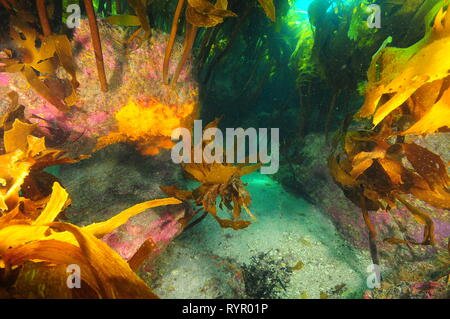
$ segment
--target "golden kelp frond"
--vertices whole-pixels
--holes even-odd
[[[388,209],[396,206],[398,201],[404,205],[418,223],[424,226],[423,240],[419,242],[395,238],[385,239],[390,243],[408,243],[431,246],[434,242],[434,222],[426,211],[414,206],[406,200],[404,195],[411,195],[437,208],[450,209],[450,180],[446,165],[440,156],[415,143],[407,142],[406,134],[424,134],[444,132],[450,130],[450,61],[448,57],[450,53],[450,10],[448,0],[437,3],[426,17],[427,31],[423,39],[408,48],[402,49],[390,47],[382,49],[374,55],[369,71],[364,104],[356,116],[361,117],[373,116],[374,127],[365,131],[341,131],[341,150],[337,151],[338,144],[334,145],[334,153],[329,160],[329,167],[333,178],[352,202],[361,208],[363,216],[369,230],[369,242],[374,263],[378,263],[376,244],[376,231],[369,218],[369,210]]]
[[[4,144],[5,152],[8,153],[13,152],[17,150],[23,152],[25,157],[28,151],[33,152],[32,145],[29,150],[28,140],[28,136],[30,136],[36,126],[32,124],[25,123],[19,120],[15,120],[13,124],[11,129],[5,132],[4,133]],[[38,154],[42,150],[36,150]],[[33,144],[36,145],[36,143]]]
[[[4,132],[4,145],[6,153],[10,153],[20,151],[21,153],[21,160],[26,160],[33,163],[33,169],[42,169],[54,165],[74,163],[90,156],[82,156],[77,159],[71,159],[67,156],[65,151],[46,147],[44,137],[39,138],[32,135],[33,131],[37,126],[34,124],[28,124],[16,119],[13,124],[11,129]]]
[[[127,41],[127,44],[131,43],[134,39],[138,38],[139,42],[137,46],[138,47],[142,44],[144,40],[149,38],[151,35],[151,29],[149,19],[147,13],[147,6],[153,0],[129,0],[129,5],[133,8],[137,15],[121,14],[107,17],[105,20],[109,22],[110,24],[124,26],[139,27],[130,37]],[[144,35],[142,38],[138,36],[144,31]]]
[[[41,239],[45,237],[49,230],[47,224],[53,222],[57,216],[64,208],[68,200],[68,194],[57,182],[53,186],[53,192],[42,213],[34,220],[27,218],[22,221],[24,222],[20,224],[6,225],[0,229],[0,254],[4,254],[9,249],[25,244],[25,243]]]
[[[58,182],[52,186],[53,191],[44,209],[36,219],[22,218],[19,223],[13,223],[11,218],[6,219],[10,222],[3,222],[4,227],[0,229],[0,254],[4,253],[10,248],[16,247],[32,241],[44,239],[48,240],[52,239],[76,245],[76,239],[68,232],[54,232],[49,229],[48,224],[53,222],[61,211],[66,207],[69,199],[67,193]],[[128,219],[150,208],[181,203],[180,201],[174,198],[161,199],[145,202],[134,206],[128,209],[106,221],[85,226],[80,228],[85,232],[99,238],[112,231],[118,227],[126,223]],[[14,208],[11,212],[15,212]],[[8,212],[3,218],[9,214]]]
[[[367,225],[371,231],[371,245],[374,245],[375,229],[370,223],[368,216],[368,210],[388,209],[396,206],[398,201],[406,207],[417,221],[424,226],[424,239],[418,243],[412,241],[389,238],[386,242],[397,243],[409,242],[413,244],[428,245],[434,243],[434,225],[433,221],[427,212],[411,205],[402,195],[409,194],[435,207],[446,209],[450,209],[450,193],[448,188],[450,181],[445,164],[440,156],[414,143],[407,143],[398,139],[392,142],[384,135],[374,132],[368,135],[366,130],[365,132],[348,132],[342,146],[343,151],[338,155],[329,157],[329,169],[334,179],[343,190],[345,195],[356,205],[362,209]]]
[[[217,0],[214,5],[206,0],[187,0],[187,6],[185,15],[186,19],[184,47],[182,56],[178,64],[170,84],[175,85],[185,63],[190,55],[197,33],[198,27],[213,27],[223,22],[223,19],[227,17],[236,17],[236,14],[228,10],[228,0]],[[168,74],[170,58],[172,53],[178,26],[178,21],[185,3],[185,0],[178,0],[177,7],[174,16],[169,41],[165,53],[163,65],[163,80],[165,84],[169,84]]]
[[[129,0],[129,2],[131,6],[135,11],[137,15],[140,22],[140,26],[145,32],[148,37],[151,33],[151,29],[148,17],[146,10],[147,10],[147,5],[153,0]]]
[[[227,17],[236,17],[237,15],[231,11],[227,10],[228,4],[228,0],[218,0],[215,5],[206,0],[187,0],[188,4],[186,11],[186,20],[191,24],[198,27],[212,27],[223,22],[223,19]]]
[[[445,128],[447,131],[450,127],[450,87],[447,87],[441,97],[432,106],[428,108],[424,108],[422,111],[423,116],[418,117],[417,121],[402,133],[402,135],[411,134],[428,134],[436,132],[440,129]],[[446,81],[450,81],[450,77],[446,77]],[[428,93],[433,94],[432,89]]]
[[[115,216],[104,222],[96,223],[83,227],[83,230],[87,231],[91,233],[95,236],[99,238],[111,232],[118,227],[128,221],[128,219],[148,209],[161,206],[172,205],[181,203],[179,199],[173,198],[167,198],[163,199],[158,199],[141,203],[131,207],[122,212]]]
[[[71,44],[66,35],[51,35],[41,38],[39,49],[36,45],[38,34],[35,29],[31,26],[23,16],[24,12],[11,16],[10,36],[16,48],[18,58],[13,58],[12,50],[3,50],[9,58],[2,58],[0,61],[5,66],[0,67],[0,71],[13,73],[20,72],[35,91],[48,101],[61,110],[67,110],[67,107],[73,105],[76,100],[76,90],[79,85],[76,76],[75,65],[73,61]],[[54,74],[60,64],[71,77],[72,92],[70,96],[66,96],[63,101],[56,97],[45,83],[40,78],[40,76]]]
[[[373,116],[373,124],[377,125],[395,110],[402,106],[409,108],[414,117],[412,124],[409,128],[405,127],[403,134],[414,134],[433,133],[440,129],[450,126],[449,82],[450,63],[448,56],[450,49],[450,10],[442,7],[435,18],[433,27],[428,29],[427,33],[422,40],[411,46],[403,49],[391,47],[384,48],[374,56],[368,72],[368,78],[369,82],[366,88],[366,98],[365,103],[358,113],[359,118]]]
[[[250,165],[236,165],[213,162],[214,163],[188,163],[183,165],[183,168],[189,178],[202,184],[192,191],[185,190],[181,190],[174,186],[163,186],[159,187],[167,194],[175,197],[181,200],[192,200],[205,211],[212,215],[223,228],[232,228],[236,230],[249,226],[252,222],[241,219],[242,207],[252,219],[256,219],[248,208],[251,203],[250,193],[245,188],[246,185],[241,181],[240,177],[254,172],[261,167],[261,163]],[[220,198],[219,208],[225,207],[232,212],[232,219],[223,219],[218,216],[217,207],[217,199]],[[206,126],[204,130],[218,125],[219,118]]]
[[[258,0],[259,3],[262,7],[268,18],[270,18],[274,23],[276,20],[276,11],[275,6],[273,2],[273,0]]]
[[[329,168],[336,182],[344,188],[356,191],[367,200],[384,201],[392,206],[396,194],[413,194],[420,199],[440,208],[450,208],[450,195],[448,188],[450,181],[445,164],[440,156],[414,143],[399,142],[391,143],[381,139],[377,135],[364,139],[358,139],[359,134],[355,132],[348,132],[343,147],[344,151],[338,157],[332,156],[329,161]]]
[[[10,222],[2,222],[6,226],[0,229],[0,254],[5,252],[9,248],[18,246],[30,241],[44,238],[51,239],[55,239],[69,243],[74,244],[76,243],[73,237],[68,232],[58,233],[54,233],[48,229],[48,224],[54,221],[60,212],[64,210],[68,203],[70,203],[67,192],[57,182],[53,184],[51,196],[46,200],[45,207],[36,219],[26,218],[22,218],[19,223],[13,223],[9,225],[12,221],[11,219],[4,219]],[[82,228],[83,230],[99,238],[112,231],[125,223],[132,217],[150,208],[181,203],[176,198],[168,198],[145,202],[134,206],[128,209],[106,221],[89,225]],[[15,217],[18,213],[14,209],[20,205],[18,205],[6,213],[2,218],[14,212]]]
[[[228,165],[224,165],[220,163],[213,163],[209,164],[203,163],[194,163],[182,166],[186,173],[188,173],[191,178],[203,184],[224,184],[228,183],[232,176],[238,173],[239,169],[237,166]]]
[[[45,138],[38,138],[32,135],[35,125],[22,122],[16,119],[12,125],[11,129],[4,132],[3,143],[6,154],[0,154],[0,211],[6,211],[15,207],[19,201],[26,203],[26,198],[20,198],[19,193],[25,183],[28,188],[23,192],[30,198],[36,195],[41,199],[47,195],[41,196],[41,194],[50,194],[50,189],[46,190],[38,187],[47,184],[47,188],[51,187],[47,180],[55,181],[40,173],[42,169],[55,165],[73,163],[88,157],[84,155],[77,159],[72,159],[67,156],[64,151],[55,149],[48,149],[45,145]],[[32,190],[39,190],[39,194],[32,194]],[[31,205],[28,202],[25,208]]]
[[[145,282],[134,273],[126,261],[116,252],[105,243],[90,233],[74,225],[66,223],[53,223],[52,226],[69,232],[76,238],[82,254],[95,276],[91,280],[95,280],[99,287],[98,293],[100,297],[105,298],[158,298],[145,283]]]
[[[25,108],[24,106],[19,104],[19,97],[17,92],[13,91],[12,91],[8,93],[9,100],[10,98],[10,103],[9,107],[5,113],[1,118],[0,116],[0,132],[11,129],[13,123],[14,123],[15,119],[24,120],[24,114]]]
[[[123,14],[125,15],[118,15],[110,16],[104,19],[109,23],[114,25],[127,26],[140,26],[141,24],[138,17],[134,15],[127,15]]]
[[[19,205],[0,218],[0,268],[1,280],[8,283],[2,292],[13,298],[158,298],[134,272],[123,258],[105,243],[98,238],[124,224],[131,217],[142,212],[151,207],[181,203],[174,198],[163,199],[142,203],[128,209],[105,222],[89,225],[81,228],[68,223],[54,222],[58,214],[65,208],[68,198],[68,193],[56,182],[50,197],[45,208],[35,220],[20,216]],[[81,288],[71,288],[67,286],[68,278],[68,266],[79,266]],[[136,261],[133,265],[135,270],[139,265]],[[145,254],[138,259],[142,262],[145,258]]]
[[[351,175],[344,170],[338,160],[338,159],[333,156],[331,156],[328,161],[328,168],[336,182],[345,187],[349,187],[357,185],[358,183]]]

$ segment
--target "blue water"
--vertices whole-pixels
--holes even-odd
[[[310,4],[313,0],[298,0],[295,2],[294,9],[294,10],[303,11],[307,11]]]

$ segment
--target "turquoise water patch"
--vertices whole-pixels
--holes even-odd
[[[297,11],[307,11],[309,6],[313,0],[297,0],[294,4],[292,8]]]

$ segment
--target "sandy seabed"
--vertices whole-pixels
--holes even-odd
[[[258,286],[254,281],[250,284],[244,280],[246,271],[258,279],[258,271],[263,276],[273,276],[272,281],[280,281],[269,295],[273,298],[318,298],[322,297],[337,298],[360,298],[366,287],[367,268],[371,263],[369,256],[351,247],[339,234],[330,219],[309,203],[286,192],[282,187],[267,176],[255,173],[242,179],[249,184],[248,189],[252,195],[253,200],[251,210],[259,219],[247,228],[242,230],[223,229],[209,216],[199,224],[188,230],[173,241],[157,260],[154,273],[140,273],[161,298],[244,298],[255,297],[266,288]]]

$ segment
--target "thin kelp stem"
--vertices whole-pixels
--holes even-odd
[[[184,42],[184,46],[188,41],[189,37],[191,28],[191,23],[190,25],[186,19],[185,23]]]
[[[108,86],[106,78],[103,59],[102,54],[102,50],[99,32],[93,5],[91,0],[84,0],[84,2],[91,32],[92,42],[93,44],[96,61],[99,79],[102,91],[107,93],[108,89]]]
[[[130,267],[134,272],[138,271],[140,267],[149,256],[152,253],[157,249],[156,245],[152,238],[148,238],[140,247],[132,257],[128,261],[128,263]]]
[[[178,25],[178,21],[184,4],[185,0],[179,0],[177,6],[174,17],[168,44],[166,49],[165,54],[163,65],[163,82],[168,85],[168,73],[170,57],[172,52],[176,36]]]
[[[143,29],[142,27],[139,27],[130,37],[127,41],[127,45],[131,43],[137,36],[138,38],[138,36]]]
[[[204,56],[205,58],[207,48],[213,33],[212,31],[215,30],[219,29],[217,28],[207,28],[207,29],[201,36],[200,52],[198,55],[198,59],[199,65],[203,62]]]
[[[178,64],[174,75],[171,82],[171,85],[175,85],[178,79],[180,73],[191,52],[191,50],[195,41],[196,35],[198,30],[197,26],[191,25],[188,23],[186,23],[186,32],[188,32],[188,35],[185,42],[182,56]]]
[[[192,222],[186,226],[183,232],[184,232],[189,229],[200,223],[208,214],[208,212],[204,212],[202,215]]]
[[[378,251],[377,250],[376,241],[377,233],[370,219],[369,213],[366,206],[366,202],[365,198],[361,198],[361,207],[364,220],[368,228],[369,234],[369,246],[372,260],[373,264],[378,265],[379,265]]]
[[[205,76],[202,81],[202,82],[206,84],[209,80],[216,65],[218,65],[225,56],[228,51],[232,46],[237,38],[242,25],[250,13],[250,8],[247,8],[247,9],[242,16],[240,16],[237,22],[234,26],[234,28],[224,49],[214,57],[209,66]]]
[[[121,0],[116,0],[116,13],[119,14],[120,14],[121,10],[122,12],[121,7]]]
[[[396,199],[398,200],[411,212],[416,219],[418,219],[422,220],[425,224],[423,239],[422,243],[419,244],[424,245],[434,245],[435,243],[435,239],[434,235],[435,227],[433,220],[430,216],[430,215],[423,211],[413,206],[400,196],[398,195],[397,194]]]
[[[47,36],[51,35],[51,28],[48,20],[46,8],[45,0],[36,0],[36,4],[40,21],[43,32],[44,35]]]
[[[11,7],[8,2],[7,0],[0,0],[0,3],[7,9],[11,9]]]

